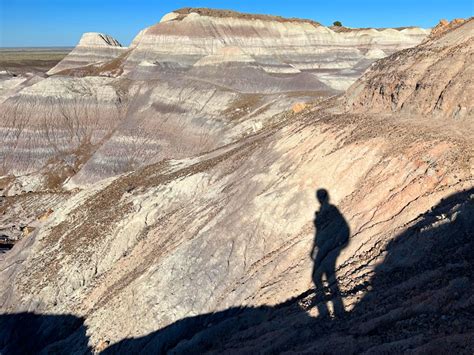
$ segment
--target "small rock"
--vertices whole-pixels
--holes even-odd
[[[307,106],[305,103],[299,102],[294,104],[293,103],[292,110],[294,114],[298,113],[304,110]]]

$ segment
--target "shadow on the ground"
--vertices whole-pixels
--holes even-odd
[[[386,248],[384,262],[375,268],[371,282],[356,286],[344,295],[356,294],[362,290],[364,295],[352,309],[339,317],[310,317],[304,304],[313,290],[274,307],[239,307],[183,319],[143,337],[125,339],[108,347],[104,353],[200,353],[208,351],[250,353],[278,353],[291,350],[309,353],[358,353],[366,351],[374,353],[397,353],[413,350],[424,353],[441,352],[472,353],[474,346],[474,301],[473,278],[474,256],[474,196],[474,188],[450,196],[419,217],[414,225],[393,239]],[[0,316],[0,349],[2,354],[44,351],[88,352],[85,330],[82,320],[71,316],[39,316],[28,314]]]
[[[71,351],[89,352],[88,341],[84,319],[71,315],[42,315],[25,312],[26,313],[8,314],[0,315],[0,354],[35,354],[39,352],[48,353],[65,353]]]
[[[348,244],[350,236],[350,229],[348,224],[344,217],[336,206],[331,204],[329,192],[325,189],[318,189],[316,192],[316,197],[320,205],[320,209],[316,211],[314,220],[315,236],[312,250],[310,256],[313,261],[313,270],[312,277],[315,287],[315,291],[318,297],[314,298],[313,302],[318,309],[319,317],[330,317],[329,306],[325,299],[330,299],[333,306],[333,316],[337,318],[342,318],[345,314],[342,296],[336,275],[336,261],[341,252]]]

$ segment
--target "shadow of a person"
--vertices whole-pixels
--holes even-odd
[[[320,204],[320,209],[315,214],[314,224],[315,228],[315,237],[311,257],[314,262],[312,278],[316,289],[316,295],[315,300],[321,317],[325,317],[329,316],[329,310],[326,301],[327,297],[332,301],[334,317],[342,317],[345,313],[340,290],[337,282],[336,273],[336,260],[343,248],[348,244],[350,233],[350,229],[345,219],[336,206],[330,204],[328,191],[324,189],[319,189],[316,193],[316,197]],[[324,275],[328,284],[329,295],[326,295],[323,280]]]

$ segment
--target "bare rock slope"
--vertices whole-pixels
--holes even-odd
[[[420,28],[398,29],[368,29],[338,33],[313,21],[297,19],[287,19],[271,16],[243,14],[230,11],[185,8],[165,15],[161,22],[142,31],[131,44],[133,50],[127,59],[126,64],[129,68],[138,65],[148,64],[144,70],[149,69],[150,64],[164,62],[176,62],[185,67],[192,66],[205,56],[214,55],[225,47],[238,48],[246,55],[252,57],[267,73],[297,73],[301,71],[311,71],[319,79],[331,86],[337,83],[338,89],[345,88],[348,82],[360,75],[360,70],[368,65],[372,58],[365,55],[371,50],[376,49],[388,55],[397,50],[413,46],[421,42],[429,32]],[[335,76],[346,80],[333,80]]]
[[[352,109],[362,112],[379,112],[394,111],[411,114],[431,115],[448,118],[459,118],[474,119],[474,104],[472,98],[474,87],[473,79],[474,75],[474,18],[466,21],[455,21],[451,24],[441,25],[436,28],[432,36],[419,46],[396,53],[389,57],[376,63],[365,75],[348,90],[347,103]]]
[[[93,32],[89,32],[83,34],[77,46],[59,63],[48,71],[50,75],[58,73],[65,70],[103,62],[116,58],[128,49],[124,47],[115,39],[109,35]]]

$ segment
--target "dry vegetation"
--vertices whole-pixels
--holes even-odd
[[[315,21],[307,19],[293,18],[284,18],[280,16],[267,15],[255,14],[241,13],[236,11],[228,10],[220,10],[205,8],[189,8],[183,8],[172,12],[174,12],[184,16],[178,17],[178,21],[182,19],[187,15],[191,13],[197,13],[203,16],[217,17],[222,18],[226,18],[230,17],[249,20],[277,21],[280,22],[299,22],[308,23],[313,25],[317,27],[322,25]]]
[[[60,61],[70,52],[71,48],[33,49],[11,48],[13,49],[0,49],[0,71],[6,70],[16,74],[27,72],[45,72],[56,65]]]

